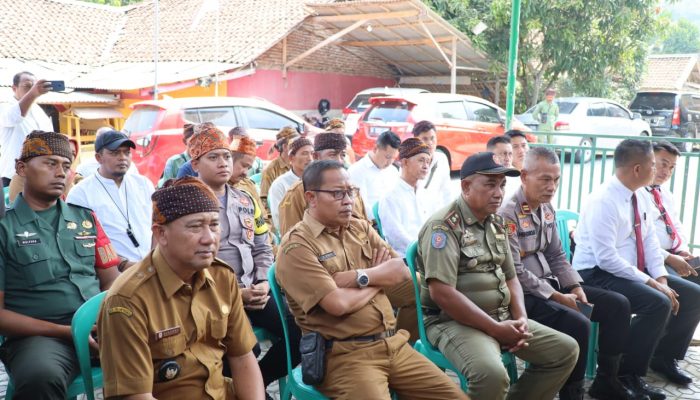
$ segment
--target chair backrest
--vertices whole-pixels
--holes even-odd
[[[418,326],[419,330],[419,336],[422,342],[427,345],[430,343],[427,340],[423,319],[422,307],[420,297],[420,289],[417,277],[416,269],[417,249],[418,243],[414,241],[408,246],[405,256],[406,261],[412,277],[417,313]]]
[[[87,300],[74,314],[71,325],[73,340],[82,376],[84,381],[85,393],[88,394],[88,398],[92,399],[94,395],[94,390],[92,376],[88,338],[97,319],[99,310],[102,302],[107,292],[106,291],[98,294]]]
[[[377,202],[373,205],[372,210],[374,219],[376,224],[377,230],[382,239],[385,239],[383,232],[382,226],[379,215],[379,202]]]
[[[276,281],[275,268],[274,262],[268,270],[268,281],[272,295],[278,310],[282,324],[284,335],[284,339],[286,351],[286,361],[288,373],[288,376],[292,377],[292,372],[291,355],[289,339],[287,319],[287,314],[286,303],[285,303],[279,286]]]
[[[569,229],[568,225],[569,221],[574,221],[578,222],[579,214],[573,211],[567,210],[556,210],[556,220],[557,228],[561,243],[564,251],[569,262],[571,262],[571,243],[569,233]]]

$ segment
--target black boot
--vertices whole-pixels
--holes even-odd
[[[584,384],[583,380],[579,380],[581,381],[570,382],[564,385],[559,392],[559,400],[583,400],[585,391],[584,390]]]
[[[598,356],[598,367],[596,376],[588,392],[591,397],[601,400],[617,399],[626,400],[646,400],[650,398],[647,395],[639,393],[628,387],[618,379],[618,373],[621,355],[612,356],[600,354]]]

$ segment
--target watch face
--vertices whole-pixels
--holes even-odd
[[[361,286],[365,286],[369,283],[369,279],[367,275],[361,275],[358,279],[358,281]]]

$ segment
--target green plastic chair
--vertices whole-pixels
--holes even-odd
[[[290,400],[292,396],[299,400],[327,400],[328,398],[315,389],[313,386],[308,385],[303,382],[301,372],[301,367],[292,368],[291,357],[287,320],[287,312],[281,291],[276,281],[275,272],[275,266],[273,263],[268,272],[268,280],[272,294],[278,309],[282,323],[287,356],[286,361],[288,373],[286,386],[284,391],[280,387],[280,400]]]
[[[279,341],[281,339],[274,335],[264,328],[253,326],[252,328],[258,342],[263,342],[267,341],[273,344]],[[279,391],[281,394],[285,392],[286,388],[286,378],[282,378],[278,379]]]
[[[67,399],[74,399],[81,394],[85,394],[89,400],[95,400],[94,395],[95,389],[103,388],[103,377],[101,368],[91,366],[88,340],[88,336],[92,330],[97,318],[99,309],[106,292],[101,292],[84,303],[75,313],[72,320],[71,329],[80,369],[80,374],[69,386],[67,390]],[[13,395],[13,384],[9,380],[5,396],[5,399],[10,400]]]
[[[573,211],[567,210],[556,210],[556,222],[560,240],[567,258],[570,263],[572,258],[570,246],[571,244],[569,233],[569,222],[572,221],[578,222],[579,214]],[[586,367],[585,377],[589,379],[593,379],[596,373],[598,346],[599,324],[591,320],[591,330],[589,336],[589,342]]]
[[[373,216],[374,217],[378,233],[382,239],[385,239],[382,226],[379,215],[379,202],[376,202],[373,206],[372,208]]]
[[[413,242],[408,248],[406,254],[407,263],[412,277],[416,304],[419,334],[419,338],[414,345],[415,350],[422,354],[440,368],[444,370],[450,370],[456,373],[460,380],[460,385],[463,391],[467,392],[468,386],[467,380],[458,369],[454,367],[448,359],[436,348],[428,341],[423,322],[423,313],[420,298],[420,290],[416,272],[417,242]],[[518,376],[517,371],[517,367],[514,355],[509,352],[502,352],[502,361],[507,371],[511,384],[517,382]]]

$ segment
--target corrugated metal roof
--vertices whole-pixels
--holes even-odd
[[[682,90],[687,83],[700,84],[700,67],[698,54],[671,54],[667,55],[652,55],[647,58],[647,67],[642,79],[640,89],[648,90],[651,89],[659,89]]]

